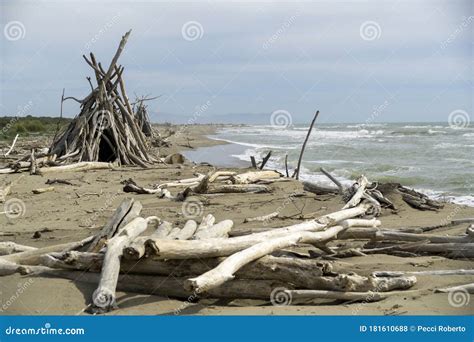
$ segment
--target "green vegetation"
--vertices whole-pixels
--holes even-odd
[[[17,134],[24,136],[35,135],[49,135],[54,133],[59,122],[61,129],[72,120],[67,118],[62,118],[62,119],[51,117],[34,117],[29,115],[24,117],[0,117],[0,140],[11,139]]]

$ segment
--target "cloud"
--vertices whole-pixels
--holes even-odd
[[[80,55],[92,52],[106,65],[114,53],[121,35],[129,29],[134,29],[120,62],[125,68],[125,77],[129,93],[163,95],[152,109],[168,112],[189,115],[195,107],[214,96],[214,104],[207,115],[213,115],[235,112],[268,112],[282,108],[294,111],[296,120],[303,119],[318,108],[330,118],[341,121],[364,121],[374,107],[393,96],[383,119],[428,121],[443,120],[452,109],[469,107],[472,82],[467,68],[471,62],[470,37],[474,23],[470,18],[472,11],[468,0],[459,2],[439,1],[267,2],[230,3],[226,2],[191,3],[152,1],[134,2],[56,1],[2,1],[1,27],[16,19],[24,24],[26,31],[25,38],[17,41],[2,40],[1,109],[3,115],[14,113],[18,106],[32,98],[38,99],[32,109],[35,114],[56,114],[62,87],[69,95],[84,96],[89,90],[85,77],[93,74]],[[197,21],[202,27],[202,37],[191,41],[182,38],[182,26],[189,21]],[[363,39],[361,28],[366,22],[375,23],[375,39]],[[74,115],[78,109],[69,105],[67,115]]]

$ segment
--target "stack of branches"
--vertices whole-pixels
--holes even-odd
[[[213,215],[204,216],[199,224],[193,220],[189,220],[181,227],[175,227],[170,223],[153,216],[144,218],[140,216],[142,207],[139,201],[128,199],[123,201],[110,219],[98,234],[76,242],[37,249],[10,243],[0,247],[1,254],[6,254],[0,258],[0,274],[5,275],[17,272],[31,276],[51,276],[94,283],[97,287],[92,297],[91,308],[92,312],[106,312],[117,307],[116,290],[174,297],[190,301],[205,297],[212,298],[241,298],[269,300],[277,304],[284,298],[300,299],[336,299],[346,301],[377,301],[393,295],[402,293],[416,284],[417,278],[412,274],[395,274],[390,271],[365,276],[346,272],[340,264],[318,258],[308,258],[298,253],[284,252],[289,248],[300,246],[319,250],[332,256],[332,250],[326,245],[335,239],[362,238],[386,238],[413,241],[412,235],[400,233],[396,236],[378,228],[382,223],[374,218],[370,219],[356,218],[365,216],[375,204],[365,199],[355,206],[294,225],[236,237],[228,237],[234,221],[228,219],[217,223]],[[466,237],[424,236],[424,238],[437,243],[443,238],[447,244],[467,239]]]
[[[151,123],[148,113],[148,106],[144,103],[147,101],[153,100],[157,98],[157,97],[150,98],[145,96],[137,99],[133,104],[133,110],[135,114],[138,125],[140,129],[146,137],[153,137],[158,132],[154,132]]]
[[[301,244],[322,247],[325,243],[353,226],[378,226],[380,222],[373,220],[351,219],[365,213],[371,205],[364,203],[354,208],[343,210],[295,225],[240,237],[227,237],[233,225],[232,220],[224,220],[217,223],[213,215],[206,215],[199,224],[190,219],[180,229],[156,217],[140,217],[141,205],[138,201],[125,200],[99,234],[78,242],[36,249],[14,245],[4,247],[13,253],[0,257],[1,273],[5,275],[17,272],[34,276],[53,276],[96,283],[97,287],[92,299],[92,310],[98,312],[108,311],[116,307],[115,290],[120,290],[182,298],[243,298],[275,300],[282,295],[344,299],[348,296],[353,299],[366,297],[375,300],[383,299],[392,290],[408,289],[416,283],[415,276],[385,277],[362,276],[352,273],[341,273],[329,263],[305,258],[282,256],[278,251]],[[139,236],[152,226],[153,233],[145,236]],[[283,289],[284,293],[276,294],[275,290]]]
[[[123,191],[144,194],[155,194],[161,197],[182,201],[192,194],[206,195],[207,194],[230,193],[266,193],[271,192],[271,188],[267,185],[275,182],[287,180],[278,172],[270,170],[264,171],[251,171],[239,174],[232,171],[218,171],[212,172],[207,175],[199,174],[195,177],[157,184],[150,188],[139,186],[133,179],[129,179],[122,182],[124,185]],[[176,195],[172,195],[168,189],[174,187],[179,188],[180,186],[182,190],[177,192]]]
[[[55,138],[50,149],[50,154],[57,156],[57,161],[71,161],[76,162],[89,161],[115,162],[121,165],[139,165],[145,167],[153,162],[153,158],[148,155],[146,139],[139,120],[133,110],[126,93],[122,75],[125,67],[116,64],[125,46],[131,31],[128,31],[122,38],[118,48],[106,71],[91,52],[89,58],[84,55],[84,59],[94,72],[97,86],[93,86],[89,78],[91,93],[82,100],[71,97],[63,97],[62,102],[68,99],[72,99],[80,103],[81,110],[77,117],[70,124],[62,134]]]
[[[330,179],[337,187],[330,187],[305,181],[303,182],[304,190],[320,195],[323,194],[340,194],[348,207],[353,206],[354,203],[358,203],[362,198],[370,201],[375,204],[379,208],[388,208],[394,211],[398,210],[397,206],[387,196],[394,193],[401,195],[403,201],[415,209],[437,211],[443,207],[442,203],[431,199],[426,195],[404,186],[398,183],[388,183],[380,184],[377,182],[369,182],[365,176],[361,176],[349,187],[344,187],[336,178],[323,168],[319,170]]]

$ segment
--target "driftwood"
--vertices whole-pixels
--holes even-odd
[[[230,185],[218,185],[210,187],[206,192],[207,194],[228,193],[267,193],[271,192],[270,188],[264,185],[256,184],[232,184]]]
[[[325,169],[321,167],[320,170],[323,174],[331,180],[337,187],[340,194],[341,194],[344,192],[344,188],[342,184],[333,176],[326,170]]]
[[[115,294],[120,268],[120,261],[124,247],[136,238],[140,234],[147,229],[147,225],[152,219],[155,220],[155,218],[149,218],[145,219],[140,217],[136,217],[129,223],[116,235],[107,242],[107,250],[105,256],[98,288],[94,291],[93,298],[94,309],[100,312],[112,310],[116,305]]]
[[[185,284],[188,289],[192,289],[198,292],[202,292],[220,285],[229,280],[234,279],[234,273],[248,263],[278,250],[289,247],[294,246],[299,243],[307,243],[311,244],[320,243],[331,239],[339,233],[348,228],[349,224],[347,223],[342,226],[334,226],[322,232],[299,232],[291,234],[287,236],[279,237],[258,243],[251,246],[226,258],[221,264],[212,270],[203,274],[196,278],[189,279]]]
[[[0,256],[5,255],[28,251],[36,250],[38,248],[18,244],[13,242],[0,242]]]
[[[365,253],[372,253],[400,251],[409,252],[416,254],[441,254],[451,258],[474,258],[474,242],[462,243],[457,242],[437,243],[431,243],[427,240],[415,241],[417,242],[404,243],[380,247],[374,246],[376,248],[366,248],[361,251]]]
[[[171,222],[164,221],[159,224],[157,228],[150,236],[144,237],[139,237],[133,240],[124,250],[123,254],[125,258],[134,259],[139,259],[145,255],[145,246],[144,244],[148,238],[165,239],[169,239],[169,234],[173,228]]]
[[[47,192],[52,192],[56,189],[53,187],[49,187],[45,188],[40,188],[34,189],[32,190],[33,194],[41,194]]]
[[[397,295],[405,295],[413,291],[404,291],[382,292],[376,292],[372,291],[364,292],[342,292],[336,291],[314,290],[286,290],[284,291],[292,300],[299,299],[327,299],[348,301],[355,302],[361,301],[366,302],[373,302],[382,300],[390,296]],[[410,286],[406,287],[409,288]]]
[[[449,293],[462,292],[472,294],[474,294],[474,283],[469,283],[471,284],[468,284],[457,286],[445,288],[439,288],[435,290],[435,292],[444,293],[448,292]]]
[[[377,271],[372,273],[372,276],[377,277],[398,277],[407,275],[424,276],[448,276],[457,275],[461,276],[470,275],[474,275],[474,269],[456,269],[452,270],[439,270],[417,271]]]
[[[357,207],[337,212],[298,224],[259,233],[225,239],[220,239],[172,241],[157,239],[150,239],[146,241],[147,254],[156,256],[163,259],[181,259],[226,256],[250,247],[257,243],[264,241],[270,238],[285,236],[289,234],[304,231],[314,231],[321,230],[340,221],[354,217],[363,214],[371,206],[366,204],[362,204]]]
[[[304,141],[301,149],[297,165],[295,172],[295,179],[299,179],[301,164],[305,148],[310,135],[313,128],[315,122],[319,114],[319,109],[315,114],[311,123]]]
[[[80,241],[67,243],[39,248],[38,249],[16,253],[8,255],[0,256],[0,261],[7,261],[15,263],[21,265],[38,265],[41,261],[41,256],[45,254],[56,252],[63,252],[77,249],[84,246],[88,244],[93,240],[94,236],[90,236]]]
[[[231,177],[236,175],[236,172],[232,171],[217,171],[210,175],[210,176],[208,180],[209,183],[213,183],[215,181],[219,178],[227,177]]]
[[[224,238],[228,237],[228,233],[229,233],[233,226],[233,221],[231,220],[225,220],[204,229],[202,229],[198,231],[194,234],[193,239],[201,240],[205,239]]]
[[[184,278],[170,277],[165,277],[127,274],[127,275],[118,275],[117,290],[122,291],[153,295],[176,298],[180,298],[186,300],[198,299],[203,297],[218,298],[228,298],[259,299],[270,300],[270,295],[274,288],[281,287],[285,285],[282,281],[242,279],[232,281],[227,283],[225,287],[216,288],[204,294],[198,294],[188,291],[183,288]],[[98,274],[92,273],[81,273],[69,270],[55,269],[39,266],[31,269],[32,276],[43,276],[58,277],[71,280],[77,282],[84,282],[94,284],[98,282],[100,278]],[[292,286],[286,286],[287,288]]]
[[[133,110],[129,102],[122,77],[123,67],[116,65],[130,34],[130,30],[122,38],[115,54],[107,70],[103,69],[101,64],[96,61],[95,56],[91,53],[89,57],[83,56],[87,64],[93,69],[97,85],[92,89],[90,94],[80,101],[71,97],[66,97],[61,100],[73,99],[80,103],[80,113],[53,142],[49,152],[56,155],[59,160],[77,162],[89,161],[93,162],[106,161],[115,162],[119,165],[137,165],[146,167],[155,160],[149,155],[142,123]]]
[[[15,145],[19,136],[19,134],[16,134],[16,135],[10,147],[6,153],[5,152],[4,157],[6,157],[12,152]]]
[[[178,240],[186,240],[191,238],[195,233],[197,229],[197,223],[193,220],[188,220],[185,224],[183,228],[177,233],[176,238]]]
[[[305,181],[302,182],[304,190],[318,195],[335,194],[339,192],[337,188],[329,187],[309,182]]]
[[[474,237],[469,235],[459,236],[447,236],[428,234],[423,234],[409,233],[392,230],[382,229],[373,229],[351,228],[338,236],[338,239],[369,239],[377,241],[409,241],[413,242],[418,241],[428,241],[432,243],[463,243],[474,242]]]
[[[279,280],[293,284],[297,288],[333,290],[338,291],[389,291],[402,288],[400,279],[395,279],[379,277],[365,277],[354,274],[336,274],[331,264],[311,259],[303,259],[283,257],[265,256],[243,267],[236,274],[237,279]],[[195,276],[207,272],[224,260],[223,258],[211,258],[199,260],[195,259],[183,260],[158,260],[151,258],[146,258],[138,261],[132,261],[122,260],[121,265],[121,272],[128,274],[139,274],[180,277],[186,277]],[[45,256],[42,264],[51,267],[95,272],[99,272],[102,266],[103,254],[78,252],[73,251],[66,253]]]
[[[108,169],[114,169],[114,165],[110,163],[100,162],[79,162],[74,164],[57,166],[51,167],[42,167],[37,170],[42,174],[52,172],[64,172],[85,171],[91,170]]]
[[[2,260],[0,257],[0,276],[4,276],[14,274],[18,272],[19,266],[19,265],[13,262],[6,260]]]
[[[263,158],[259,168],[261,170],[263,170],[264,167],[270,158],[272,153],[272,151],[269,151],[267,155]]]
[[[107,241],[125,226],[139,215],[142,209],[142,206],[140,202],[130,198],[123,200],[112,216],[105,225],[102,229],[100,233],[96,235],[93,242],[89,245],[88,251],[93,252],[100,251],[105,245]]]
[[[343,207],[343,209],[345,209],[353,207],[360,203],[363,197],[366,188],[368,184],[368,180],[365,176],[361,176],[357,181],[352,187],[354,191],[353,195],[352,196]]]
[[[256,222],[254,221],[260,222],[264,222],[269,221],[274,218],[278,217],[279,213],[280,212],[272,212],[272,213],[265,215],[255,217],[251,218],[246,218],[244,219],[244,223],[251,222]]]
[[[234,184],[248,184],[255,183],[261,180],[270,179],[277,179],[281,177],[282,176],[279,172],[271,170],[267,170],[269,171],[252,171],[232,176],[231,179]]]

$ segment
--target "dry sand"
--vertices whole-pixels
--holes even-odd
[[[118,171],[107,170],[49,174],[42,176],[25,175],[13,188],[8,198],[17,198],[25,202],[25,215],[16,219],[9,219],[0,214],[0,241],[12,241],[22,244],[38,247],[79,240],[97,232],[124,198],[132,196],[143,203],[143,215],[154,215],[178,225],[185,222],[182,211],[182,203],[158,198],[153,195],[128,194],[123,192],[121,181],[131,178],[143,186],[190,177],[197,172],[206,173],[213,168],[208,165],[194,165],[190,163],[186,166],[158,166],[148,169],[128,168]],[[449,304],[447,294],[433,293],[432,288],[468,283],[473,281],[473,276],[418,276],[418,283],[414,288],[422,291],[395,296],[379,302],[363,304],[342,304],[328,300],[314,301],[306,305],[277,307],[263,301],[245,300],[203,300],[199,303],[187,305],[180,301],[151,295],[140,295],[132,293],[118,293],[118,310],[112,311],[110,315],[147,315],[174,314],[176,310],[181,308],[180,314],[221,315],[358,315],[464,315],[473,313],[474,300],[461,307],[455,307]],[[241,194],[209,195],[199,198],[207,203],[202,214],[212,213],[218,220],[227,219],[235,220],[234,232],[259,227],[259,223],[243,223],[244,218],[267,214],[279,208],[283,216],[291,216],[299,213],[321,215],[340,209],[343,204],[339,196],[318,196],[308,193],[288,204],[288,196],[294,192],[303,192],[300,182],[292,181],[272,185],[274,192],[267,194]],[[90,301],[95,285],[54,278],[25,278],[19,275],[0,277],[0,314],[18,314],[71,315],[80,314]],[[342,264],[347,263],[347,270],[367,275],[376,270],[402,270],[411,271],[445,269],[472,268],[472,261],[454,260],[436,256],[405,258],[379,254],[362,257],[353,257],[340,260]],[[474,208],[449,204],[438,212],[423,212],[405,206],[398,214],[384,214],[380,219],[384,228],[414,227],[439,225],[444,219],[474,217]],[[161,150],[162,155],[182,150],[190,150],[189,145],[194,147],[213,146],[223,143],[206,138],[217,126],[188,126],[185,132],[172,139],[173,147]],[[37,195],[32,194],[32,189],[44,187],[47,178],[58,178],[70,180],[74,185],[54,185],[55,191]],[[465,231],[467,224],[438,229],[436,234],[459,234]],[[274,228],[302,222],[296,217],[289,219],[277,219],[271,222]],[[0,175],[0,184],[19,178],[19,174],[9,175]]]

